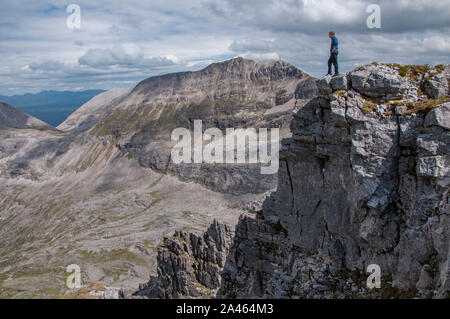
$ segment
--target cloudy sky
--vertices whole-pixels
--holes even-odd
[[[450,63],[450,0],[218,0],[153,0],[141,1],[91,0],[55,1],[17,0],[0,0],[0,95],[9,95],[46,90],[73,90],[121,87],[131,87],[141,80],[153,75],[186,70],[197,70],[211,63],[239,56],[257,60],[283,59],[318,77],[325,75],[329,47],[328,30],[335,30],[340,42],[341,71],[348,71],[358,65],[379,61],[418,64]],[[71,2],[81,7],[81,29],[69,29],[66,24],[69,14],[65,11]],[[366,21],[370,14],[366,8],[371,4],[378,4],[381,10],[381,28],[368,29]]]

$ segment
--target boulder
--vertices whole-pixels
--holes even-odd
[[[449,93],[449,86],[448,82],[449,74],[442,73],[432,77],[431,79],[425,82],[425,91],[431,98],[436,99],[443,97],[447,97]]]
[[[317,80],[316,84],[320,95],[327,95],[332,93],[333,91],[330,83],[332,79],[332,75],[328,75],[323,78],[318,80]]]
[[[450,130],[450,101],[439,106],[427,114],[427,115],[425,119],[425,126],[428,127],[433,126],[437,126],[443,128],[447,130]]]
[[[418,99],[417,95],[418,89],[416,85],[406,77],[402,77],[395,68],[387,65],[379,64],[378,65],[372,64],[361,70],[358,69],[349,73],[351,85],[353,89],[369,97],[384,98],[387,100],[402,99],[406,99],[414,101]]]
[[[342,75],[335,76],[331,79],[330,83],[333,90],[334,91],[343,90],[347,90],[348,88],[348,82],[346,74],[340,74]]]

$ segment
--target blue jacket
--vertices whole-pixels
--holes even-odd
[[[334,52],[335,53],[337,54],[338,52],[338,40],[336,36],[334,36],[331,40],[330,54],[334,46],[336,46],[336,48]]]

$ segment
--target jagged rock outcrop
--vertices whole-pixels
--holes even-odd
[[[356,284],[359,274],[349,277],[338,264],[334,263],[328,255],[302,249],[291,241],[287,230],[279,223],[274,223],[258,218],[253,218],[243,215],[237,226],[235,239],[226,264],[222,273],[222,284],[216,296],[218,298],[247,298],[252,297],[269,298],[349,298],[367,293],[365,288]],[[335,249],[337,254],[342,254],[342,248],[338,246]]]
[[[449,230],[450,138],[449,125],[450,103],[443,103],[427,114],[398,115],[370,113],[365,106],[366,96],[401,99],[416,100],[417,87],[409,80],[402,80],[393,67],[383,66],[376,70],[374,65],[369,72],[355,71],[332,80],[321,80],[318,85],[322,95],[309,103],[295,114],[291,126],[293,137],[286,140],[281,156],[278,189],[266,201],[260,219],[243,219],[237,227],[236,236],[223,276],[223,284],[220,290],[220,297],[309,297],[326,298],[360,296],[411,296],[444,298],[449,296]],[[370,264],[379,264],[383,281],[382,290],[367,291],[365,287],[366,267]],[[343,82],[349,91],[330,93],[337,89],[344,90]],[[308,275],[303,274],[299,269],[307,270]]]
[[[173,236],[164,238],[164,246],[158,250],[158,275],[151,278],[147,284],[141,286],[139,291],[135,294],[138,296],[146,296],[152,298],[184,298],[207,297],[214,296],[221,283],[220,271],[224,266],[229,247],[233,237],[233,232],[229,226],[215,221],[203,235],[192,233],[176,231]]]

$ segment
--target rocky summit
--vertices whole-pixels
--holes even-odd
[[[338,76],[316,79],[284,61],[257,62],[239,58],[210,65],[201,71],[170,74],[146,79],[132,89],[115,89],[98,95],[75,112],[56,129],[5,104],[0,104],[0,259],[0,297],[122,298],[448,298],[450,289],[449,266],[450,102],[449,91],[450,65],[426,66],[372,63]],[[195,120],[203,120],[203,128],[281,128],[280,168],[276,175],[260,175],[260,164],[173,164],[170,155],[172,129],[182,127],[192,131]],[[66,267],[73,264],[80,266],[83,287],[77,292],[66,288]],[[379,270],[379,287],[366,285],[373,265]]]
[[[329,77],[316,81],[320,94],[295,113],[290,125],[292,136],[283,141],[278,178],[278,188],[265,201],[262,209],[256,216],[242,215],[237,225],[224,267],[220,269],[221,281],[208,282],[208,297],[211,289],[217,289],[217,298],[448,298],[450,289],[449,265],[450,259],[449,234],[450,134],[449,130],[450,106],[448,95],[449,66],[424,67],[381,64],[372,64],[333,78]],[[169,244],[159,250],[159,283],[154,291],[147,285],[143,291],[152,296],[192,296],[192,289],[198,285],[203,286],[205,277],[211,277],[211,268],[194,267],[206,263],[205,255],[191,255],[192,259],[183,259],[184,251],[174,248],[169,238]],[[380,288],[367,288],[367,266],[376,264],[380,270]],[[198,280],[188,288],[177,289],[172,283],[191,267],[198,270],[188,277]],[[171,281],[167,282],[167,265],[182,264],[183,271],[173,274]],[[178,246],[191,247],[193,240],[187,235],[182,235]],[[211,244],[208,257],[223,251],[224,246]]]

